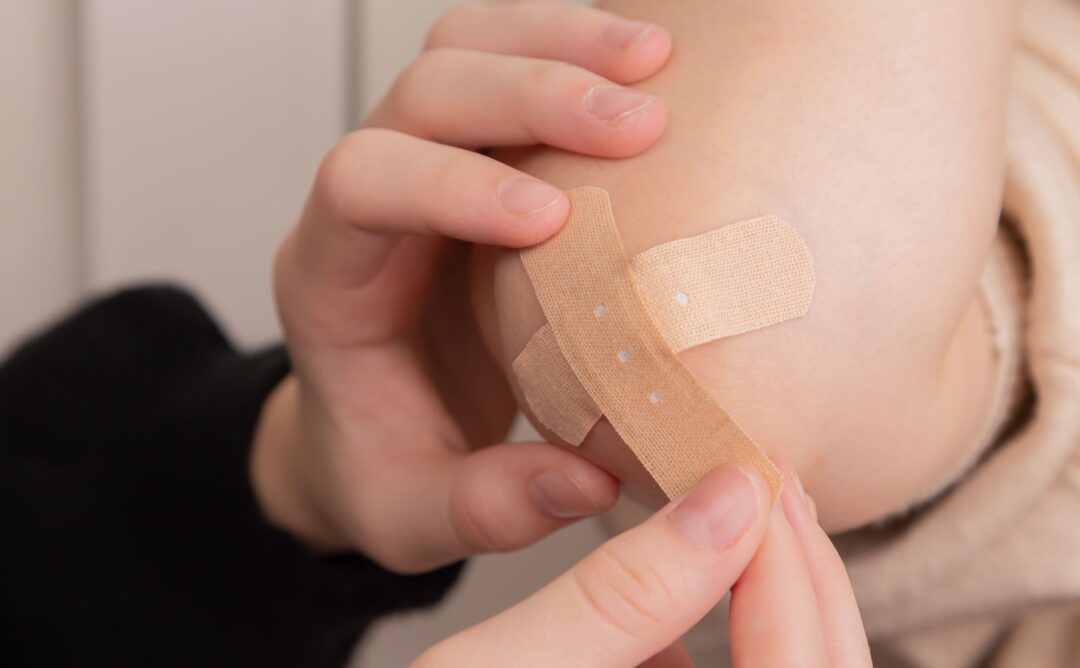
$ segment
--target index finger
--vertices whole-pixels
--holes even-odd
[[[389,130],[365,129],[350,134],[333,149],[322,164],[296,235],[296,255],[309,278],[341,288],[360,287],[373,277],[402,235],[415,234],[432,235],[498,246],[521,247],[538,243],[557,231],[568,217],[569,204],[562,190],[483,155],[427,141]]]

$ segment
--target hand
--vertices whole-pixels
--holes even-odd
[[[676,500],[641,525],[610,540],[534,596],[495,617],[443,641],[421,656],[412,668],[467,666],[578,666],[684,668],[694,665],[679,638],[731,590],[730,639],[734,666],[759,668],[822,667],[862,668],[871,666],[870,654],[850,584],[840,558],[813,516],[812,506],[788,468],[781,501],[767,514],[768,491],[760,475],[724,466],[708,476],[681,500]]]
[[[595,9],[556,2],[466,5],[447,14],[431,29],[424,53],[404,71],[361,129],[342,140],[323,161],[300,221],[281,246],[275,264],[275,292],[294,372],[267,401],[255,439],[251,467],[255,490],[270,521],[323,550],[355,549],[399,573],[427,570],[478,551],[518,549],[577,518],[608,508],[617,496],[617,482],[604,471],[569,452],[545,443],[489,445],[504,437],[515,407],[503,378],[480,344],[460,288],[465,273],[457,271],[463,245],[450,239],[515,247],[536,244],[557,231],[569,213],[562,191],[469,149],[540,142],[609,159],[634,155],[654,143],[667,121],[662,102],[618,85],[647,77],[663,66],[671,47],[669,33]]]

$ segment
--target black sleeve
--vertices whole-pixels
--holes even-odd
[[[380,614],[435,603],[456,580],[461,564],[418,576],[400,576],[385,571],[359,554],[321,558],[263,521],[246,473],[250,441],[264,399],[288,371],[287,354],[279,347],[250,355],[237,352],[195,299],[177,289],[154,287],[127,291],[92,304],[16,351],[0,369],[0,658],[4,666],[341,666],[363,630]]]

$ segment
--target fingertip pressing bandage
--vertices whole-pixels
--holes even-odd
[[[530,410],[541,423],[570,444],[579,445],[601,416],[605,417],[670,499],[682,494],[714,468],[728,462],[753,466],[761,472],[774,495],[780,491],[780,475],[773,463],[682,364],[675,353],[709,341],[754,330],[806,314],[812,299],[815,278],[811,254],[795,230],[778,216],[764,216],[728,225],[706,233],[654,247],[632,258],[626,258],[607,191],[593,187],[570,189],[571,216],[559,234],[519,253],[547,321],[512,364]]]

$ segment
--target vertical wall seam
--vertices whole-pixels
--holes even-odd
[[[73,42],[71,70],[73,74],[73,129],[73,153],[74,219],[73,224],[77,266],[75,270],[77,283],[76,290],[77,298],[83,298],[89,289],[91,276],[91,257],[89,204],[87,170],[88,164],[87,127],[87,77],[89,69],[85,64],[90,56],[87,42],[84,3],[79,0],[68,0],[72,24],[71,34]]]
[[[340,0],[343,4],[342,12],[344,29],[342,56],[344,60],[343,75],[345,79],[343,87],[344,95],[344,123],[343,134],[351,131],[359,126],[361,111],[364,107],[364,102],[361,98],[361,69],[362,47],[359,27],[363,17],[363,5],[366,0]]]

